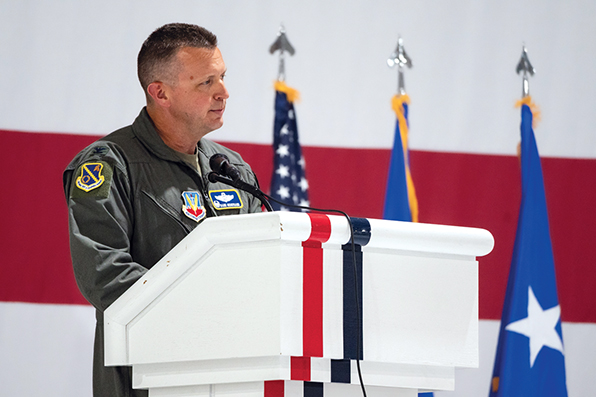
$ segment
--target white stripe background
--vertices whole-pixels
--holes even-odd
[[[95,320],[94,309],[89,306],[40,304],[0,302],[0,397],[30,396],[63,397],[67,396],[78,397],[91,396],[92,350]],[[589,353],[596,351],[596,323],[563,323],[563,334],[565,346],[567,380],[569,396],[591,396],[596,388],[596,355]],[[481,320],[479,326],[480,352],[480,368],[456,370],[456,388],[454,392],[437,392],[435,396],[479,396],[488,394],[498,335],[499,321]]]

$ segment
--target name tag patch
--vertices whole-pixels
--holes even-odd
[[[209,191],[209,196],[211,201],[213,205],[216,210],[239,209],[243,207],[243,204],[238,191],[234,189],[228,189],[224,190],[219,190]]]
[[[182,208],[183,213],[189,218],[197,222],[198,222],[206,216],[206,211],[203,205],[202,206],[199,193],[195,191],[186,191],[182,193],[182,197],[184,201]]]

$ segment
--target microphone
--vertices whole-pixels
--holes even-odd
[[[211,169],[216,173],[220,175],[230,177],[233,181],[237,181],[241,179],[240,172],[235,166],[231,164],[228,157],[224,154],[220,153],[216,153],[210,158],[209,163]]]
[[[232,186],[249,193],[261,201],[268,211],[273,211],[273,209],[268,201],[267,202],[266,196],[260,189],[243,181],[238,168],[231,164],[228,157],[224,154],[220,153],[215,153],[210,159],[209,164],[212,171],[208,175],[208,180],[213,183],[220,182]]]

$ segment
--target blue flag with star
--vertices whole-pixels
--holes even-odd
[[[274,138],[273,142],[274,158],[274,163],[270,194],[274,198],[286,203],[303,206],[309,206],[308,191],[308,184],[305,174],[305,165],[298,137],[298,132],[295,112],[293,103],[299,93],[278,80],[275,85],[276,92],[275,103]],[[299,209],[283,206],[271,201],[274,210],[284,210],[299,211]]]
[[[535,107],[529,96],[521,100],[521,151],[522,196],[515,241],[501,322],[498,343],[489,397],[497,397],[567,396],[564,351],[561,324],[561,313],[557,293],[554,260],[551,242],[542,170],[532,125]]]

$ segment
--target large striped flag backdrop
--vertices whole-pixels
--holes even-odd
[[[394,142],[391,155],[384,206],[383,218],[391,220],[408,221],[418,222],[418,204],[409,165],[408,136],[408,106],[410,101],[408,95],[404,94],[396,94],[392,100],[392,107],[396,114],[396,121]]]
[[[499,338],[490,392],[491,397],[567,396],[563,340],[561,326],[561,312],[558,300],[553,252],[551,242],[545,193],[542,170],[532,125],[534,117],[532,99],[528,95],[521,101],[521,151],[522,197],[513,254],[503,309]]]
[[[305,164],[298,137],[298,131],[294,103],[299,95],[298,91],[288,86],[283,81],[275,81],[275,88],[276,92],[275,103],[274,138],[273,142],[274,158],[273,172],[271,183],[271,196],[280,201],[302,206],[309,206],[308,193],[308,184],[305,173]],[[272,201],[273,210],[297,210],[294,208],[282,206]]]
[[[591,55],[596,51],[595,1],[577,0],[563,4],[542,1],[536,13],[536,2],[475,2],[456,0],[424,8],[413,2],[385,2],[382,7],[369,7],[365,0],[346,3],[340,11],[330,2],[276,2],[275,7],[255,6],[250,2],[236,2],[232,8],[222,2],[148,2],[143,8],[124,1],[84,2],[0,1],[3,59],[0,63],[0,87],[11,94],[0,97],[0,148],[0,180],[2,184],[0,238],[0,396],[90,396],[94,311],[77,290],[68,249],[67,213],[61,179],[64,168],[77,152],[99,137],[133,121],[145,101],[135,75],[136,56],[143,40],[160,24],[177,21],[203,24],[219,36],[229,76],[225,79],[230,92],[224,127],[209,136],[242,154],[268,192],[272,168],[271,121],[273,117],[270,84],[276,65],[266,66],[269,56],[263,49],[280,20],[295,32],[306,55],[295,60],[295,75],[305,102],[300,106],[302,152],[308,165],[309,200],[313,206],[342,209],[354,217],[382,218],[392,141],[386,133],[396,125],[392,113],[383,110],[394,89],[385,84],[391,71],[372,61],[384,55],[397,18],[404,19],[404,31],[421,50],[419,63],[433,72],[410,75],[417,99],[408,111],[417,133],[410,136],[409,155],[423,222],[485,228],[495,236],[495,248],[479,265],[480,368],[456,370],[455,392],[435,392],[435,397],[468,397],[486,395],[489,390],[521,195],[519,163],[513,149],[519,138],[514,130],[520,119],[507,106],[509,86],[518,87],[518,80],[506,70],[518,47],[491,45],[497,37],[503,43],[535,42],[537,62],[548,62],[554,52],[561,55],[543,76],[545,83],[535,89],[548,116],[539,137],[561,311],[568,393],[570,397],[591,396],[596,388],[596,274],[596,205],[596,133],[595,97],[591,89],[596,83]],[[554,30],[560,40],[548,41],[542,32]],[[548,308],[541,295],[532,287],[538,302]],[[550,347],[542,347],[535,363]],[[457,61],[444,63],[457,52]]]

